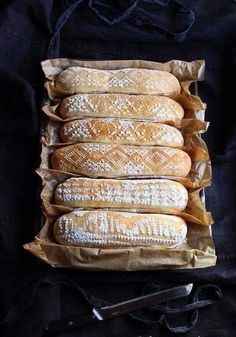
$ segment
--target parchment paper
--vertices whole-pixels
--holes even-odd
[[[41,167],[38,171],[43,180],[42,201],[43,208],[46,215],[45,222],[41,231],[33,242],[23,245],[26,249],[39,258],[54,267],[77,268],[91,270],[127,270],[180,269],[203,268],[215,265],[216,259],[210,224],[213,222],[210,213],[206,212],[204,204],[199,196],[200,191],[199,186],[204,187],[209,186],[211,182],[211,167],[207,147],[197,133],[204,132],[209,124],[197,122],[204,120],[204,113],[206,106],[199,97],[190,93],[189,88],[190,84],[199,80],[203,80],[204,72],[204,61],[200,60],[188,62],[174,60],[163,64],[155,62],[134,60],[114,61],[82,61],[66,59],[55,59],[42,62],[42,67],[47,79],[46,86],[49,96],[54,102],[47,102],[43,109],[51,121],[43,132],[42,144]],[[65,246],[57,244],[54,240],[52,233],[53,223],[59,215],[70,210],[53,204],[53,191],[58,183],[74,175],[49,169],[50,165],[50,153],[61,144],[51,145],[51,135],[49,131],[52,126],[52,121],[60,122],[64,121],[57,114],[57,107],[61,99],[66,96],[67,92],[59,91],[54,88],[54,79],[62,70],[75,65],[105,69],[118,69],[130,67],[135,67],[164,70],[172,73],[179,79],[182,89],[178,100],[185,109],[185,118],[181,126],[185,139],[186,150],[194,160],[193,166],[189,177],[185,178],[167,177],[182,182],[189,190],[189,203],[184,216],[191,216],[188,227],[187,241],[180,246],[170,249],[158,249],[154,247],[141,247],[108,249]],[[193,223],[193,219],[197,223],[200,219],[201,224]],[[193,124],[197,128],[192,132]]]

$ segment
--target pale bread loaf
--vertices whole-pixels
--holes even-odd
[[[101,247],[116,247],[139,246],[153,246],[167,248],[181,243],[186,239],[187,227],[185,221],[181,218],[176,216],[155,214],[140,214],[122,212],[100,211],[75,211],[62,216],[54,223],[54,236],[57,242],[63,245],[85,246],[92,247],[100,246]]]
[[[61,139],[65,142],[94,142],[135,145],[157,145],[175,147],[181,147],[184,143],[183,136],[179,130],[171,126],[163,124],[144,121],[125,120],[123,119],[88,118],[72,121],[64,124],[61,128],[60,133]]]
[[[70,146],[59,148],[52,154],[51,159],[52,168],[61,171],[74,173],[91,177],[105,177],[110,178],[114,177],[137,176],[171,176],[186,177],[191,169],[191,160],[188,154],[181,150],[167,147],[136,146],[120,145],[96,143],[80,143]]]
[[[55,200],[56,204],[69,207],[78,208],[96,208],[135,209],[147,212],[152,211],[171,214],[171,211],[182,211],[186,208],[188,201],[188,193],[185,187],[179,183],[170,180],[162,179],[119,180],[111,179],[71,178],[57,186],[55,190]]]
[[[180,94],[181,88],[178,80],[175,76],[168,72],[156,70],[134,68],[130,68],[114,70],[102,70],[90,68],[86,68],[75,66],[62,71],[58,76],[55,83],[56,88],[72,93],[101,93],[105,92],[110,93],[148,94],[163,95],[172,97],[176,97]]]
[[[184,111],[181,105],[172,99],[164,96],[144,95],[111,94],[79,94],[70,96],[64,99],[59,106],[58,110],[61,117],[65,119],[70,118],[97,117],[103,117],[135,119],[144,119],[158,122],[177,121],[181,120],[184,116]]]

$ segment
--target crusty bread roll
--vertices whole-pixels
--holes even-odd
[[[61,139],[65,142],[94,142],[135,145],[158,145],[174,147],[181,147],[184,143],[183,136],[179,130],[171,126],[163,124],[143,121],[126,120],[122,119],[89,118],[85,119],[81,119],[66,123],[61,128],[60,133]]]
[[[184,111],[181,105],[172,99],[164,96],[144,95],[113,94],[112,94],[79,94],[71,96],[64,99],[59,106],[58,110],[61,117],[65,119],[70,118],[97,117],[125,118],[134,119],[144,119],[159,122],[176,121],[181,120],[184,116]]]
[[[64,245],[85,246],[94,247],[98,246],[103,247],[147,246],[159,246],[165,248],[173,246],[182,243],[186,237],[187,229],[185,221],[181,218],[176,216],[155,214],[140,214],[122,212],[102,211],[75,211],[62,216],[54,223],[54,235],[57,242]]]
[[[51,158],[52,168],[61,171],[74,173],[91,177],[105,177],[110,178],[114,177],[137,176],[171,176],[186,177],[191,169],[191,159],[187,153],[178,149],[166,147],[136,146],[120,145],[97,143],[79,143],[77,144],[64,147],[58,149],[53,153]]]
[[[79,178],[70,178],[56,187],[55,192],[55,200],[56,204],[75,208],[93,208],[134,209],[146,211],[144,212],[152,211],[171,214],[171,211],[182,211],[186,208],[188,201],[188,193],[185,187],[179,183],[174,181],[163,179],[151,179],[129,180],[101,179]]]
[[[56,88],[64,90],[73,93],[101,93],[105,92],[110,93],[148,94],[163,95],[174,97],[179,96],[181,89],[178,79],[175,76],[168,72],[156,70],[134,68],[130,68],[114,70],[103,70],[74,66],[62,71],[57,78],[55,84]]]

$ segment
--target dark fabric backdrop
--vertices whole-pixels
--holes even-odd
[[[59,16],[74,1],[32,0],[9,1],[3,0],[0,3],[0,90],[1,94],[0,117],[0,285],[0,309],[2,319],[23,291],[30,285],[45,277],[59,281],[65,276],[76,282],[98,297],[113,302],[139,294],[144,284],[149,281],[184,283],[194,281],[196,285],[210,282],[218,284],[222,287],[224,299],[211,307],[201,310],[198,326],[186,337],[207,336],[225,337],[236,336],[236,297],[234,289],[236,282],[236,143],[236,84],[236,1],[181,1],[195,12],[196,20],[185,41],[178,43],[168,41],[152,28],[134,24],[132,19],[137,11],[144,11],[155,23],[158,19],[158,7],[153,4],[144,4],[141,0],[138,7],[128,18],[116,25],[110,27],[88,8],[87,1],[78,7],[62,30],[61,37],[60,56],[82,59],[143,59],[163,62],[172,59],[180,59],[187,60],[206,59],[206,80],[199,84],[199,94],[208,105],[206,119],[212,123],[205,137],[210,150],[213,167],[213,184],[206,192],[207,207],[213,214],[215,221],[213,232],[218,258],[217,266],[206,270],[186,271],[122,272],[85,272],[54,269],[39,262],[22,249],[23,243],[31,241],[38,230],[40,213],[39,200],[40,181],[34,172],[39,164],[40,140],[40,108],[44,91],[43,87],[44,79],[39,62],[47,58],[47,49],[53,33],[53,28]],[[76,290],[59,284],[53,285],[45,284],[38,288],[30,306],[24,311],[22,306],[13,316],[9,326],[3,325],[1,336],[6,337],[16,336],[33,337],[41,337],[48,321],[89,309]],[[146,325],[133,321],[128,317],[122,317],[94,326],[89,326],[59,336],[122,336],[150,336],[170,336],[155,325]],[[124,1],[112,1],[113,6],[124,5]]]

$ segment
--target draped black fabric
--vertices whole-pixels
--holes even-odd
[[[0,247],[0,305],[1,317],[0,332],[1,336],[37,337],[42,336],[45,328],[50,321],[69,315],[87,312],[91,307],[73,284],[80,286],[101,305],[106,301],[110,303],[140,295],[147,282],[154,282],[160,285],[194,282],[195,289],[210,283],[216,284],[222,289],[223,299],[206,308],[199,309],[197,326],[184,336],[191,337],[202,336],[236,336],[236,297],[234,289],[236,281],[236,139],[236,87],[235,83],[236,69],[236,1],[221,1],[182,1],[186,9],[171,1],[110,1],[106,0],[82,1],[25,0],[13,1],[1,0],[0,5],[0,84],[1,94],[0,117]],[[205,191],[207,207],[213,214],[215,222],[213,232],[218,258],[216,267],[191,271],[105,272],[91,272],[55,269],[41,263],[22,249],[23,243],[31,241],[40,228],[40,209],[39,202],[40,180],[33,171],[39,166],[40,141],[40,108],[44,91],[43,87],[44,79],[39,62],[47,57],[47,52],[50,57],[66,57],[82,59],[143,59],[163,62],[173,59],[193,60],[206,59],[206,80],[199,84],[199,94],[208,105],[206,119],[212,124],[204,137],[209,147],[213,168],[213,185]],[[146,324],[125,316],[59,335],[61,336],[135,336],[173,336],[164,325]],[[166,324],[171,326],[186,325],[186,317],[176,315]],[[30,286],[34,291],[29,304],[26,291]],[[71,281],[68,288],[63,281],[65,277]],[[10,309],[8,324],[4,319]]]

